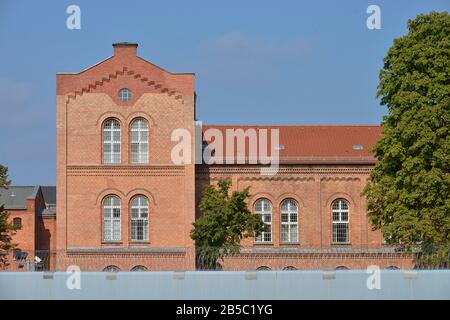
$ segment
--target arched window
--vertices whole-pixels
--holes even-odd
[[[270,271],[271,269],[269,267],[265,266],[261,266],[256,269],[258,271]]]
[[[272,208],[271,203],[269,200],[265,199],[259,199],[255,204],[254,209],[254,213],[257,214],[261,215],[262,220],[268,227],[267,226],[267,231],[262,232],[256,239],[257,242],[271,242],[272,240],[271,226],[272,220]]]
[[[298,269],[292,266],[286,266],[288,267],[283,268],[283,270],[287,271],[291,271],[296,270]]]
[[[345,266],[340,266],[336,267],[336,270],[349,270],[349,268]]]
[[[121,88],[118,93],[119,99],[123,102],[127,102],[131,100],[132,99],[132,95],[131,91],[127,88]]]
[[[105,272],[118,272],[120,271],[120,267],[119,269],[118,267],[114,265],[111,265],[106,267],[102,270]]]
[[[103,231],[104,237],[103,237],[105,241],[120,241],[121,237],[121,214],[120,201],[117,196],[106,196],[103,201]]]
[[[22,219],[18,217],[17,217],[13,219],[13,223],[14,227],[21,228],[22,224]]]
[[[347,201],[343,199],[336,199],[332,204],[332,231],[333,233],[332,237],[333,243],[340,243],[344,244],[349,243],[349,206]]]
[[[281,207],[281,242],[298,242],[298,207],[296,202],[292,199],[287,199],[282,202]]]
[[[400,268],[396,266],[389,266],[385,268],[388,270],[399,270]]]
[[[148,215],[149,211],[148,200],[145,196],[135,196],[131,201],[131,241],[144,241],[148,240]]]
[[[140,163],[148,163],[148,122],[142,118],[138,118],[133,121],[131,125],[131,163],[139,164]]]
[[[137,271],[139,272],[148,271],[148,270],[145,266],[139,265],[134,267],[130,270],[134,272]]]
[[[107,164],[113,164],[120,163],[121,157],[121,133],[120,122],[116,119],[109,119],[104,122],[103,127],[103,162]]]

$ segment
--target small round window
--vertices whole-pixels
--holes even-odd
[[[131,91],[127,88],[121,88],[119,92],[119,99],[123,102],[127,102],[131,100],[132,99],[132,95]]]

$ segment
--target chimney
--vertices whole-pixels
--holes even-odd
[[[113,44],[114,52],[114,56],[125,55],[137,56],[137,49],[138,45],[137,43],[121,42],[119,43],[115,43]]]

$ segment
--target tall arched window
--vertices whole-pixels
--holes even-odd
[[[148,122],[142,118],[138,118],[133,121],[131,125],[131,163],[148,163]]]
[[[104,236],[103,237],[105,241],[121,241],[121,217],[120,199],[116,196],[106,196],[103,201],[103,232]]]
[[[121,157],[121,133],[120,122],[116,119],[109,119],[104,122],[103,127],[103,162],[107,164],[113,164],[120,163]]]
[[[347,201],[343,199],[336,199],[332,204],[332,227],[333,235],[332,237],[333,243],[349,243],[349,206]]]
[[[261,217],[263,221],[268,227],[267,226],[267,231],[262,232],[256,239],[257,242],[271,242],[272,240],[271,226],[272,220],[272,208],[271,203],[269,200],[265,199],[259,199],[255,204],[254,209],[254,213],[257,214],[261,215]]]
[[[131,201],[131,241],[144,241],[148,240],[148,211],[149,213],[148,199],[143,196],[135,196]]]
[[[281,207],[281,242],[298,242],[298,207],[296,202],[292,199],[287,199],[282,202]]]

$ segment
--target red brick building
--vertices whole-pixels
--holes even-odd
[[[9,214],[11,222],[15,225],[19,225],[20,229],[16,233],[13,238],[13,242],[19,246],[13,252],[9,252],[7,258],[9,265],[7,270],[31,270],[36,267],[36,269],[50,269],[54,267],[55,259],[56,214],[55,210],[56,200],[56,192],[55,187],[41,186],[13,186],[6,189],[0,189],[0,203]]]
[[[231,179],[233,191],[250,186],[252,196],[249,206],[254,214],[259,214],[271,228],[257,239],[245,239],[241,255],[225,259],[223,269],[364,268],[369,265],[411,267],[410,258],[393,253],[391,248],[385,247],[380,232],[371,230],[367,219],[366,200],[361,194],[376,159],[368,151],[380,135],[380,126],[238,126],[205,126],[196,130],[194,73],[171,73],[137,56],[137,44],[114,43],[114,55],[79,73],[57,73],[57,111],[56,260],[57,268],[62,270],[73,263],[85,270],[119,269],[124,270],[195,270],[195,247],[189,234],[198,212],[196,208],[203,187],[222,178]],[[262,164],[252,162],[246,156],[254,145],[248,140],[243,163],[225,160],[211,165],[196,160],[194,151],[211,143],[205,135],[209,128],[226,136],[227,129],[254,130],[258,132],[275,129],[279,130],[279,143],[268,151],[278,151],[279,168],[276,174],[261,174]],[[192,151],[184,155],[184,163],[173,163],[173,151],[179,140],[172,135],[178,129],[192,137],[184,142]]]

